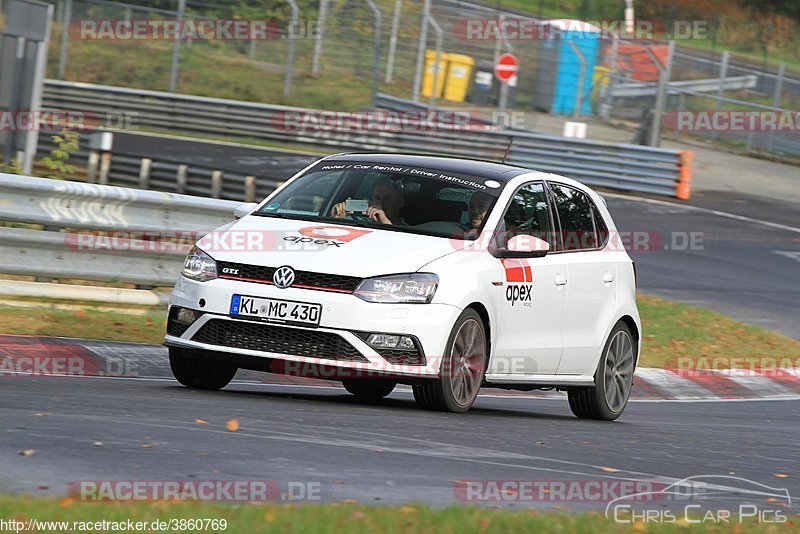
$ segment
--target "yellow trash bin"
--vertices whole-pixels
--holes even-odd
[[[475,60],[469,56],[461,54],[452,54],[447,54],[447,60],[448,66],[444,92],[444,98],[449,101],[458,102],[464,102],[470,85],[472,73],[475,64]]]
[[[437,52],[434,50],[426,50],[425,55],[425,63],[424,74],[422,84],[422,96],[427,98],[431,97],[434,91],[434,86],[436,59]],[[442,52],[440,56],[438,74],[436,84],[436,98],[440,98],[443,93],[444,84],[447,71],[447,58],[448,54]]]
[[[599,94],[603,94],[607,85],[609,81],[610,75],[610,68],[603,66],[596,66],[594,70],[593,77],[593,97],[595,97]]]

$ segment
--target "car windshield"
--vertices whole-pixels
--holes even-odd
[[[262,216],[330,222],[336,222],[341,224],[384,228],[389,230],[460,239],[475,239],[479,234],[502,189],[502,184],[496,180],[427,168],[398,165],[349,162],[323,162],[312,168],[274,196],[254,214]]]

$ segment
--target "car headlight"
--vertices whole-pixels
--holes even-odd
[[[195,246],[193,246],[187,256],[183,266],[182,275],[187,278],[202,282],[217,278],[217,274],[216,261],[210,256]]]
[[[354,292],[356,296],[368,302],[389,303],[430,303],[438,287],[439,279],[437,275],[428,273],[412,273],[408,274],[386,276],[366,279],[361,282]]]

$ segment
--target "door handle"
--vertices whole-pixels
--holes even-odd
[[[607,284],[613,283],[614,279],[613,275],[609,272],[605,272],[603,276],[603,282]]]
[[[567,278],[560,274],[559,274],[555,277],[554,282],[556,286],[562,286],[566,285],[568,281]]]

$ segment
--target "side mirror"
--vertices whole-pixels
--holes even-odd
[[[239,219],[249,214],[258,207],[258,203],[244,203],[235,207],[233,212],[236,219]]]
[[[509,239],[506,247],[498,251],[500,258],[533,258],[546,256],[550,249],[549,243],[539,238],[529,235],[518,235]]]

